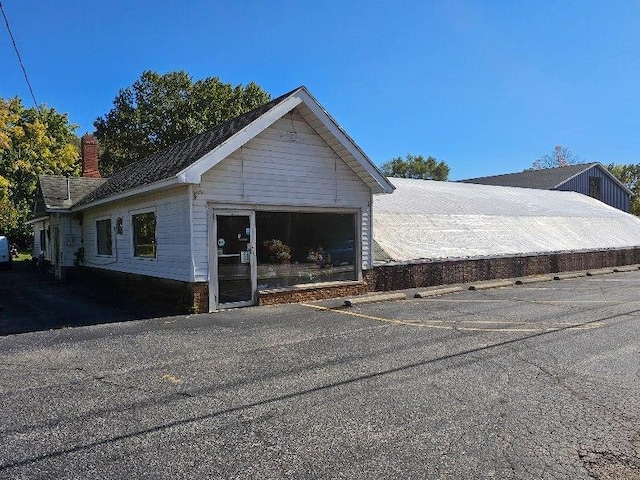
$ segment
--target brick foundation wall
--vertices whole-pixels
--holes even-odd
[[[569,271],[577,271],[636,264],[640,264],[640,247],[626,249],[553,253],[536,255],[418,262],[414,263],[380,265],[363,273],[364,282],[314,287],[296,287],[286,290],[259,293],[258,305],[268,305],[301,302],[365,294],[369,292],[398,290],[497,279],[512,278]],[[150,302],[165,313],[201,313],[209,311],[209,295],[207,282],[191,283],[86,267],[78,267],[66,273],[69,280],[89,283],[104,293],[112,292],[134,302]]]
[[[208,311],[208,285],[204,283],[192,283],[135,274],[105,270],[83,266],[75,268],[68,280],[75,282],[82,282],[89,285],[96,290],[96,294],[120,296],[124,298],[129,302],[147,302],[152,309],[168,313],[200,313]]]
[[[259,293],[258,305],[270,305],[286,303],[296,303],[315,300],[320,300],[348,296],[366,294],[370,289],[366,282],[365,283],[325,287],[304,288],[306,287],[274,292]]]
[[[593,251],[563,252],[525,256],[483,258],[440,261],[430,261],[402,264],[392,264],[377,266],[364,275],[371,291],[384,291],[462,283],[485,280],[512,278],[543,274],[585,270],[636,264],[640,264],[640,247],[626,249]]]

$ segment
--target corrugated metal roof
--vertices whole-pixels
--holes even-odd
[[[392,260],[401,262],[422,259],[464,258],[576,250],[613,248],[640,246],[640,219],[587,196],[574,192],[555,191],[481,185],[464,183],[390,178],[397,190],[391,195],[374,195],[373,237],[375,241]],[[377,261],[385,260],[376,256]]]

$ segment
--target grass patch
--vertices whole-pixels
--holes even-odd
[[[18,252],[18,257],[13,259],[14,262],[23,262],[28,261],[29,263],[32,259],[32,256],[30,252]]]

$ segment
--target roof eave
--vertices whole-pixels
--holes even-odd
[[[248,125],[244,127],[218,146],[201,157],[180,172],[176,176],[180,183],[194,184],[199,184],[203,174],[271,125],[284,115],[302,102],[300,98],[295,96],[299,89],[292,93],[289,97],[276,105]]]
[[[555,190],[565,183],[582,174],[591,168],[596,167],[598,168],[623,189],[628,195],[632,196],[633,192],[616,177],[602,164],[598,162],[593,162],[595,163],[588,164],[587,168],[566,179],[559,184],[554,187]]]
[[[113,195],[108,196],[89,203],[78,205],[73,205],[68,211],[73,213],[74,212],[110,203],[153,191],[163,190],[180,184],[189,183],[184,181],[178,175],[156,182]]]
[[[556,189],[558,188],[565,183],[569,181],[582,174],[594,166],[598,164],[594,163],[590,163],[592,164],[586,164],[584,169],[581,170],[573,175],[570,176],[558,184],[552,187],[552,189]]]
[[[44,215],[46,216],[42,216],[34,218],[25,222],[26,225],[31,225],[35,223],[49,219],[51,217],[48,215]]]
[[[303,102],[360,164],[374,180],[377,187],[372,187],[372,193],[392,193],[395,188],[359,147],[304,87],[300,87],[289,95],[286,99],[276,105],[214,149],[207,153],[177,174],[177,177],[181,183],[194,184],[200,183],[202,175],[281,118]]]
[[[307,106],[324,124],[324,125],[334,136],[360,164],[375,181],[379,189],[372,188],[372,193],[393,193],[395,187],[379,169],[375,165],[364,152],[329,113],[321,105],[311,94],[306,88],[302,87],[300,91]]]

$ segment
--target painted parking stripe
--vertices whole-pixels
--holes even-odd
[[[422,328],[458,331],[499,332],[532,333],[537,332],[549,332],[567,329],[582,330],[586,330],[603,327],[603,323],[599,322],[591,323],[586,325],[581,323],[557,322],[547,327],[537,328],[509,328],[461,326],[457,325],[449,325],[446,323],[469,324],[491,323],[495,324],[524,325],[524,322],[512,321],[489,321],[469,320],[465,321],[445,320],[437,320],[415,321],[392,319],[354,312],[347,310],[338,310],[312,304],[300,303],[299,305],[310,308],[381,322]]]

